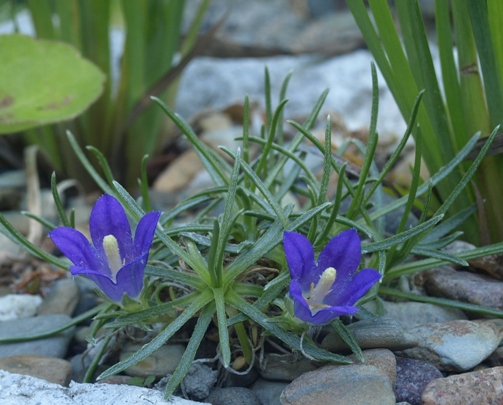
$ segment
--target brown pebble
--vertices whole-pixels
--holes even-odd
[[[27,375],[65,386],[69,384],[72,372],[72,367],[70,362],[62,359],[38,355],[31,354],[27,355],[19,355],[1,358],[0,359],[0,369],[13,373]]]
[[[444,378],[435,379],[427,385],[421,397],[423,405],[494,405],[503,403],[503,367],[495,367],[487,369],[466,373],[454,375]]]

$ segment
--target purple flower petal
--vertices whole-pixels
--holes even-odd
[[[294,302],[294,313],[296,317],[308,323],[315,324],[324,324],[341,315],[351,315],[359,310],[353,305],[382,277],[375,269],[364,269],[356,274],[361,258],[361,244],[357,232],[352,229],[340,233],[329,242],[320,254],[317,263],[315,262],[313,248],[308,239],[301,235],[293,232],[284,232],[284,248],[291,275],[290,294]],[[333,267],[336,271],[326,270]]]
[[[73,266],[69,268],[73,276],[82,275],[92,280],[96,284],[98,288],[106,294],[112,301],[119,302],[121,301],[123,293],[123,289],[118,287],[110,278],[104,275],[97,271],[90,269],[82,267],[77,266]]]
[[[355,229],[350,229],[340,233],[331,240],[325,247],[320,254],[318,260],[318,265],[323,271],[329,267],[332,267],[336,269],[337,273],[336,283],[343,283],[350,278],[359,266],[361,257],[361,242]]]
[[[144,270],[147,263],[148,257],[148,251],[146,254],[140,257],[134,261],[127,264],[118,271],[117,276],[117,285],[122,287],[122,291],[128,294],[132,298],[136,298],[140,293],[143,287],[144,279]]]
[[[315,324],[324,324],[329,322],[338,316],[345,315],[352,315],[358,311],[358,307],[348,306],[334,306],[327,308],[323,308],[318,310],[313,313],[310,308],[307,302],[303,297],[300,287],[293,279],[290,285],[290,295],[292,296],[294,303],[294,312],[296,317],[308,323]]]
[[[309,289],[311,282],[317,282],[320,274],[321,274],[316,267],[314,259],[314,251],[312,246],[308,239],[304,236],[295,232],[284,232],[284,248],[287,261],[290,271],[292,279],[298,280],[304,290]]]
[[[96,250],[82,233],[72,228],[66,227],[59,227],[48,233],[50,237],[56,246],[60,249],[62,253],[70,259],[75,265],[98,270],[104,271],[104,275],[109,276],[110,272],[107,265],[105,266]]]
[[[89,278],[112,300],[120,303],[124,294],[128,295],[132,298],[138,297],[143,287],[144,277],[144,272],[157,223],[160,216],[159,212],[148,213],[141,219],[137,227],[134,244],[131,235],[131,230],[124,210],[118,201],[112,196],[104,195],[96,203],[91,213],[90,228],[94,246],[79,232],[71,228],[60,227],[54,230],[49,234],[60,250],[72,260],[75,265],[70,267],[72,275],[82,275]],[[117,255],[112,244],[112,251],[104,252],[103,241],[108,234],[114,236],[118,244],[120,259]]]
[[[151,212],[143,216],[139,222],[135,232],[134,244],[136,251],[136,256],[141,256],[149,252],[151,246],[158,220],[161,214],[160,212]]]
[[[381,277],[380,273],[373,269],[366,268],[362,270],[355,275],[341,288],[337,286],[337,279],[334,285],[334,290],[340,288],[339,293],[327,296],[325,303],[329,305],[337,305],[341,303],[348,305],[353,305],[358,300],[365,295],[368,291]]]
[[[94,246],[103,255],[103,238],[108,235],[113,235],[117,240],[121,258],[127,262],[134,259],[135,253],[131,233],[131,229],[125,211],[117,199],[106,194],[98,199],[91,213],[90,220],[90,231]]]
[[[297,317],[305,322],[317,325],[321,325],[326,324],[330,322],[337,317],[345,315],[352,315],[358,311],[358,307],[350,306],[332,307],[320,309],[313,316],[310,310],[304,306],[300,306],[296,301],[294,307],[295,311],[295,314]]]
[[[73,276],[80,275],[85,276],[91,279],[98,287],[102,291],[113,301],[120,302],[124,293],[128,295],[132,298],[136,298],[142,290],[144,278],[144,270],[149,256],[145,255],[136,260],[127,264],[118,271],[116,282],[114,282],[111,278],[104,275],[100,272],[85,267],[77,266],[72,266],[70,270]]]

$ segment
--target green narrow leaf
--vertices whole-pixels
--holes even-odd
[[[480,136],[480,133],[476,133],[455,157],[454,159],[429,178],[432,186],[435,186],[452,172],[464,159],[473,148]],[[374,219],[389,213],[404,205],[407,200],[407,196],[405,196],[370,214],[371,218]],[[419,196],[423,195],[428,189],[430,187],[428,183],[425,183],[419,187],[416,195]]]
[[[158,349],[171,337],[190,319],[200,310],[213,300],[212,293],[208,290],[205,290],[205,292],[201,293],[178,317],[156,336],[153,340],[146,344],[137,352],[104,371],[98,378],[98,380],[114,375],[145,359]]]
[[[428,257],[435,258],[457,265],[462,266],[468,266],[469,264],[466,260],[461,259],[454,255],[447,253],[441,251],[418,247],[416,247],[411,249],[411,253],[415,255]]]
[[[441,215],[437,215],[427,221],[399,234],[393,236],[381,241],[369,244],[362,246],[362,252],[368,253],[380,250],[384,250],[388,249],[397,244],[403,243],[414,236],[423,232],[432,227],[440,221],[443,217],[442,213]]]
[[[152,211],[152,207],[150,199],[148,182],[147,175],[147,162],[150,155],[144,155],[142,159],[141,166],[141,174],[140,189],[145,209],[148,212]]]
[[[429,258],[427,259],[420,260],[399,265],[389,270],[382,281],[385,282],[403,275],[413,273],[419,271],[441,266],[448,265],[450,262],[438,259]],[[467,261],[481,257],[503,253],[503,242],[492,245],[478,248],[458,253],[456,257]]]
[[[338,317],[330,323],[334,328],[337,333],[342,339],[350,348],[357,358],[359,362],[364,362],[364,358],[363,353],[357,342],[354,337],[350,331],[342,322]]]
[[[286,226],[288,221],[282,209],[276,199],[266,187],[264,183],[260,179],[250,166],[243,162],[242,161],[241,165],[244,171],[255,185],[257,188],[263,195],[267,202],[271,207],[274,211],[282,223]],[[225,147],[221,147],[222,150],[228,154],[234,159],[236,159],[236,155]]]
[[[327,88],[320,96],[314,106],[309,116],[303,124],[302,127],[307,132],[313,125],[325,101],[329,91]],[[274,182],[278,177],[283,170],[284,166],[288,159],[283,156],[279,160],[275,166],[271,170],[268,176],[264,181],[264,184],[269,188]],[[303,140],[303,135],[299,131],[294,137],[290,143],[289,151],[295,152]]]
[[[439,298],[404,292],[380,285],[379,292],[382,295],[392,296],[401,298],[405,298],[412,301],[421,302],[444,306],[460,309],[464,311],[473,312],[499,318],[503,318],[503,310],[481,306],[477,305],[443,298]]]
[[[300,337],[290,332],[286,331],[277,325],[268,321],[268,318],[254,306],[248,303],[238,296],[230,289],[225,299],[229,302],[227,303],[233,306],[239,311],[245,314],[286,344],[290,347],[294,349],[302,352],[321,361],[329,361],[344,364],[350,364],[351,360],[343,356],[338,355],[319,348],[311,341],[308,338],[301,341]]]
[[[39,258],[55,265],[63,269],[69,270],[68,269],[70,265],[66,262],[42,250],[37,246],[27,240],[25,236],[21,234],[18,230],[11,225],[4,216],[0,212],[0,232],[2,233],[19,246],[27,251],[31,254]]]
[[[51,176],[51,190],[53,198],[58,214],[63,226],[68,227],[70,227],[71,224],[66,215],[66,213],[57,188],[56,177],[56,175],[54,171]]]
[[[267,177],[267,162],[270,157],[270,153],[272,144],[274,140],[276,133],[276,129],[278,124],[278,120],[285,105],[289,101],[286,99],[281,101],[274,114],[272,118],[272,122],[270,126],[269,132],[267,134],[267,139],[265,144],[261,152],[261,156],[258,164],[256,170],[257,175],[260,175],[262,171]]]
[[[109,306],[110,304],[106,303],[97,306],[72,319],[72,320],[65,324],[54,329],[40,333],[7,338],[0,338],[0,344],[4,344],[24,342],[41,339],[47,338],[55,335],[63,331],[81,323],[91,318],[95,315]]]
[[[180,362],[175,371],[169,380],[165,390],[164,396],[166,400],[172,395],[176,388],[181,382],[188,372],[196,354],[196,352],[203,338],[212,319],[215,309],[214,304],[210,302],[203,310],[199,316],[196,325]]]
[[[213,288],[213,291],[216,309],[218,329],[219,333],[219,340],[220,350],[222,355],[222,359],[224,368],[228,368],[230,364],[231,358],[231,352],[229,338],[229,333],[227,327],[227,317],[225,307],[224,291],[222,287],[217,288]]]
[[[200,157],[207,170],[210,174],[214,174],[212,177],[213,181],[218,185],[229,185],[229,180],[221,166],[221,160],[217,160],[216,156],[209,150],[207,146],[202,143],[194,132],[182,117],[170,110],[163,101],[156,97],[152,97],[152,100],[157,103],[182,132],[185,134]]]
[[[97,171],[96,171],[91,163],[85,155],[80,146],[71,132],[68,131],[66,132],[68,140],[73,150],[89,175],[90,175],[95,182],[105,193],[113,195],[114,193],[112,189],[103,179]]]

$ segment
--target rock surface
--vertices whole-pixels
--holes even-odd
[[[478,371],[451,376],[434,380],[429,383],[425,389],[422,396],[422,405],[462,405],[503,404],[503,366]]]
[[[37,295],[32,295],[8,294],[0,298],[0,321],[14,320],[14,319],[31,317],[35,315],[38,307],[42,304],[42,298]]]
[[[202,405],[202,403],[191,401],[176,397],[171,397],[171,402],[166,402],[163,397],[163,393],[156,390],[125,385],[95,384],[81,384],[72,382],[68,388],[29,376],[14,374],[0,370],[0,404],[5,405],[78,405],[103,404],[140,405],[176,405]]]
[[[62,332],[48,338],[16,343],[8,343],[0,345],[0,358],[16,355],[29,354],[34,354],[52,357],[61,358],[65,356],[70,341],[76,328],[72,327]],[[0,323],[0,339],[7,338],[21,337],[33,334],[37,334],[50,331],[62,326],[70,322],[71,318],[66,315],[50,315],[6,321]]]
[[[163,345],[150,356],[125,370],[124,372],[130,376],[147,377],[151,375],[158,377],[162,377],[168,374],[172,374],[178,365],[186,348],[182,345]],[[130,344],[121,353],[120,359],[121,361],[131,356],[141,349],[142,345],[138,344]]]
[[[68,386],[72,373],[72,367],[69,361],[61,359],[50,357],[34,355],[20,355],[16,356],[5,357],[0,359],[0,369],[12,373],[27,375],[41,379],[46,381],[64,386]]]
[[[385,315],[396,320],[406,329],[425,324],[437,322],[442,322],[454,320],[467,320],[466,315],[460,309],[443,307],[431,304],[415,302],[394,302],[382,301],[385,312]]]
[[[246,388],[240,387],[230,387],[226,388],[218,388],[213,391],[206,399],[206,401],[213,405],[261,405],[260,401],[256,395],[252,390]]]
[[[208,397],[211,389],[217,381],[218,371],[202,363],[193,363],[190,368],[187,374],[184,378],[181,385],[182,390],[188,398],[200,401]]]
[[[73,313],[79,301],[80,296],[80,292],[78,287],[74,280],[70,279],[62,279],[54,283],[45,299],[38,309],[37,313],[38,315],[61,314],[72,316]]]
[[[303,373],[315,370],[318,368],[312,361],[304,357],[297,358],[292,355],[285,355],[267,354],[261,368],[259,368],[259,372],[262,377],[266,379],[284,381],[292,381],[302,375]]]
[[[503,309],[503,282],[489,277],[462,271],[458,271],[447,267],[438,268],[425,271],[425,282],[424,286],[429,295],[457,300],[499,309]]]
[[[396,359],[396,381],[393,389],[396,397],[396,401],[405,401],[413,405],[421,405],[421,396],[425,388],[429,382],[435,379],[444,377],[439,370],[429,363],[423,361],[398,357]]]
[[[281,405],[280,398],[283,391],[289,383],[284,382],[274,381],[270,381],[263,379],[259,379],[253,384],[252,390],[257,396],[261,402],[262,405]]]
[[[338,403],[342,404],[363,405],[395,405],[395,398],[391,383],[387,375],[375,367],[360,364],[339,366],[335,365],[326,366],[314,371],[304,374],[285,388],[281,396],[281,405],[333,405],[335,397]]]
[[[406,330],[396,321],[388,317],[376,317],[376,318],[358,321],[348,326],[348,330],[352,333],[356,341],[362,349],[379,348],[385,348],[391,350],[402,350],[417,346],[418,342],[417,337]],[[335,352],[349,350],[348,345],[342,340],[338,334],[334,332],[327,335],[322,342],[321,347],[327,350]]]
[[[342,115],[347,126],[351,130],[368,127],[370,120],[372,85],[370,64],[373,59],[369,51],[359,50],[350,54],[327,59],[307,55],[293,56],[279,56],[257,59],[252,58],[224,59],[205,57],[194,58],[182,75],[177,101],[176,111],[186,118],[191,116],[205,108],[223,109],[235,103],[243,104],[245,93],[249,95],[250,103],[255,102],[264,108],[264,66],[268,67],[271,80],[272,99],[277,103],[282,82],[289,71],[294,71],[286,95],[289,101],[285,107],[285,118],[303,117],[308,115],[324,90],[331,88],[321,112],[321,116],[325,117],[327,113],[336,111]],[[392,134],[401,136],[405,130],[405,124],[382,76],[378,72],[379,80],[379,101],[378,132],[384,136]]]
[[[395,383],[397,375],[397,363],[394,354],[390,350],[384,349],[372,349],[363,351],[364,363],[360,363],[354,354],[347,357],[351,358],[356,364],[362,364],[375,367],[383,372],[389,379],[392,385]]]
[[[439,323],[434,323],[421,326],[409,330],[419,338],[419,347],[405,350],[400,354],[406,357],[428,361],[440,370],[453,371],[466,371],[478,365],[492,353],[496,350],[500,342],[499,329],[491,323],[479,323],[470,321],[461,320]]]

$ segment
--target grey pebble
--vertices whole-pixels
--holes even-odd
[[[0,358],[16,355],[29,354],[34,354],[59,358],[64,358],[66,354],[68,346],[75,332],[75,327],[71,327],[51,337],[24,342],[0,344]],[[18,319],[0,323],[0,339],[7,338],[20,337],[47,332],[62,326],[70,322],[71,318],[69,316],[61,314],[49,315]]]
[[[288,382],[273,381],[269,381],[261,378],[257,380],[251,389],[256,394],[260,401],[262,405],[281,405],[280,398],[283,391],[288,385]]]
[[[256,394],[251,390],[246,388],[240,387],[230,387],[226,388],[218,388],[213,391],[205,400],[205,402],[208,402],[213,405],[262,405]]]
[[[443,377],[442,373],[430,363],[418,360],[398,357],[396,358],[397,372],[397,376],[395,384],[393,388],[397,401],[406,401],[411,405],[422,405],[421,396],[425,388],[429,382],[435,379]]]
[[[202,363],[193,363],[181,384],[182,390],[189,398],[200,401],[206,398],[217,381],[218,371]]]
[[[292,355],[286,355],[268,354],[264,356],[264,360],[261,365],[258,371],[263,378],[271,380],[292,381],[306,372],[316,370],[318,367],[312,363],[312,361],[304,357],[300,357]]]
[[[375,317],[377,318],[362,320],[354,323],[348,326],[348,330],[352,333],[356,341],[362,349],[381,348],[385,348],[394,351],[415,347],[419,344],[417,337],[410,333],[405,329],[396,321],[388,317]],[[334,332],[327,335],[322,342],[321,347],[327,350],[334,352],[349,351],[349,347],[340,337],[337,333]]]
[[[185,351],[185,346],[177,344],[175,345],[164,345],[143,360],[131,366],[124,371],[124,373],[131,376],[146,377],[153,375],[157,377],[162,377],[168,374],[172,374],[178,365]],[[133,355],[141,349],[143,345],[139,344],[129,344],[121,351],[120,358],[121,361]]]
[[[57,314],[65,314],[71,317],[79,301],[80,293],[78,286],[72,279],[61,279],[53,284],[48,294],[38,308],[37,314],[40,316],[42,315]]]

